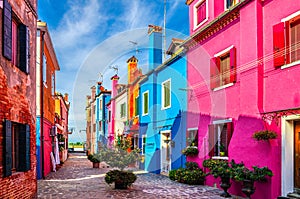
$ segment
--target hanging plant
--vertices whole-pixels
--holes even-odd
[[[199,152],[197,147],[193,146],[190,146],[186,147],[183,151],[182,149],[182,154],[188,156],[194,156],[198,155]]]
[[[276,139],[277,137],[277,133],[273,131],[267,130],[260,130],[262,131],[258,131],[254,133],[252,137],[258,141],[263,140]]]

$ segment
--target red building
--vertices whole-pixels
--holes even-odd
[[[0,185],[1,189],[0,194],[0,198],[28,198],[35,197],[37,192],[36,169],[36,127],[35,123],[36,97],[35,89],[36,83],[36,72],[35,68],[36,58],[36,26],[37,14],[36,10],[37,4],[35,0],[22,0],[18,1],[4,0],[0,7],[1,28],[2,26],[1,36],[2,52],[0,56],[0,128],[1,135],[0,138]]]

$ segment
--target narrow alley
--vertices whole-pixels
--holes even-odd
[[[111,186],[107,185],[104,180],[104,175],[110,169],[106,168],[94,169],[83,153],[70,153],[70,156],[61,168],[56,172],[52,172],[43,180],[38,180],[38,198],[52,198],[50,199],[59,198],[79,198],[83,199],[92,198],[116,198],[120,199],[127,198],[151,199],[164,198],[190,198],[221,199],[220,195],[221,191],[212,187],[202,186],[192,186],[171,181],[168,177],[149,173],[143,174],[139,174],[137,180],[129,190],[116,190]]]

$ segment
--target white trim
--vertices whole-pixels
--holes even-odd
[[[297,60],[297,61],[281,66],[281,70],[282,69],[288,68],[293,66],[298,65],[300,64],[300,60]]]
[[[290,15],[285,18],[281,19],[281,22],[285,22],[290,20],[298,16],[299,14],[300,16],[300,10]]]
[[[163,139],[162,141],[163,136],[161,135],[165,134],[169,134],[169,138],[171,139],[171,130],[163,130],[165,131],[161,131],[160,134],[160,169],[161,173],[163,169],[163,165],[162,162],[163,164],[162,153],[162,149]],[[169,170],[170,172],[172,168],[171,167],[172,163],[171,165],[172,161],[171,157],[171,148],[169,145],[170,154],[169,152],[170,157],[169,164]]]
[[[223,50],[215,54],[214,57],[219,57],[229,52],[234,46],[235,45],[232,45]]]
[[[195,128],[188,128],[187,131],[199,130],[198,129],[198,127],[193,127]]]
[[[232,122],[232,118],[227,118],[229,119],[218,120],[212,121],[212,124],[222,124]]]
[[[195,30],[205,23],[206,22],[208,21],[208,0],[200,0],[200,1],[195,4],[194,3],[193,10],[193,17],[194,15],[193,22],[193,30]],[[206,17],[201,23],[197,24],[198,20],[197,22],[198,15],[197,17],[197,7],[204,1],[205,1],[206,11]]]
[[[224,85],[213,89],[213,91],[216,91],[227,88],[228,87],[230,87],[234,85],[234,83],[231,83]]]
[[[142,93],[142,116],[145,116],[149,114],[149,90],[148,90]],[[144,105],[145,100],[144,96],[147,92],[148,96],[148,105],[147,103],[148,108],[148,112],[147,113],[143,112],[145,111],[144,108],[145,108]]]
[[[167,79],[166,81],[162,82],[161,87],[162,85],[161,94],[161,101],[162,99],[161,103],[162,101],[161,106],[161,110],[163,110],[167,109],[171,107],[172,103],[171,98],[172,100],[171,96],[172,92],[171,91],[171,78]],[[169,106],[165,106],[164,101],[164,84],[169,81],[170,83],[170,89],[169,87],[170,95],[170,104]]]
[[[224,160],[228,160],[228,157],[217,156],[213,156],[212,159]]]
[[[298,114],[296,115],[291,115],[284,117],[281,118],[281,122],[282,124],[281,128],[282,138],[282,143],[281,154],[282,152],[281,161],[281,191],[282,195],[286,195],[289,193],[293,192],[294,186],[294,163],[293,165],[294,159],[293,155],[294,153],[294,136],[289,136],[288,132],[294,135],[294,120],[300,120],[300,115]]]

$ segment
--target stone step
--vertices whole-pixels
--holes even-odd
[[[286,198],[293,199],[300,199],[300,195],[297,193],[290,193],[286,196],[289,196]]]

